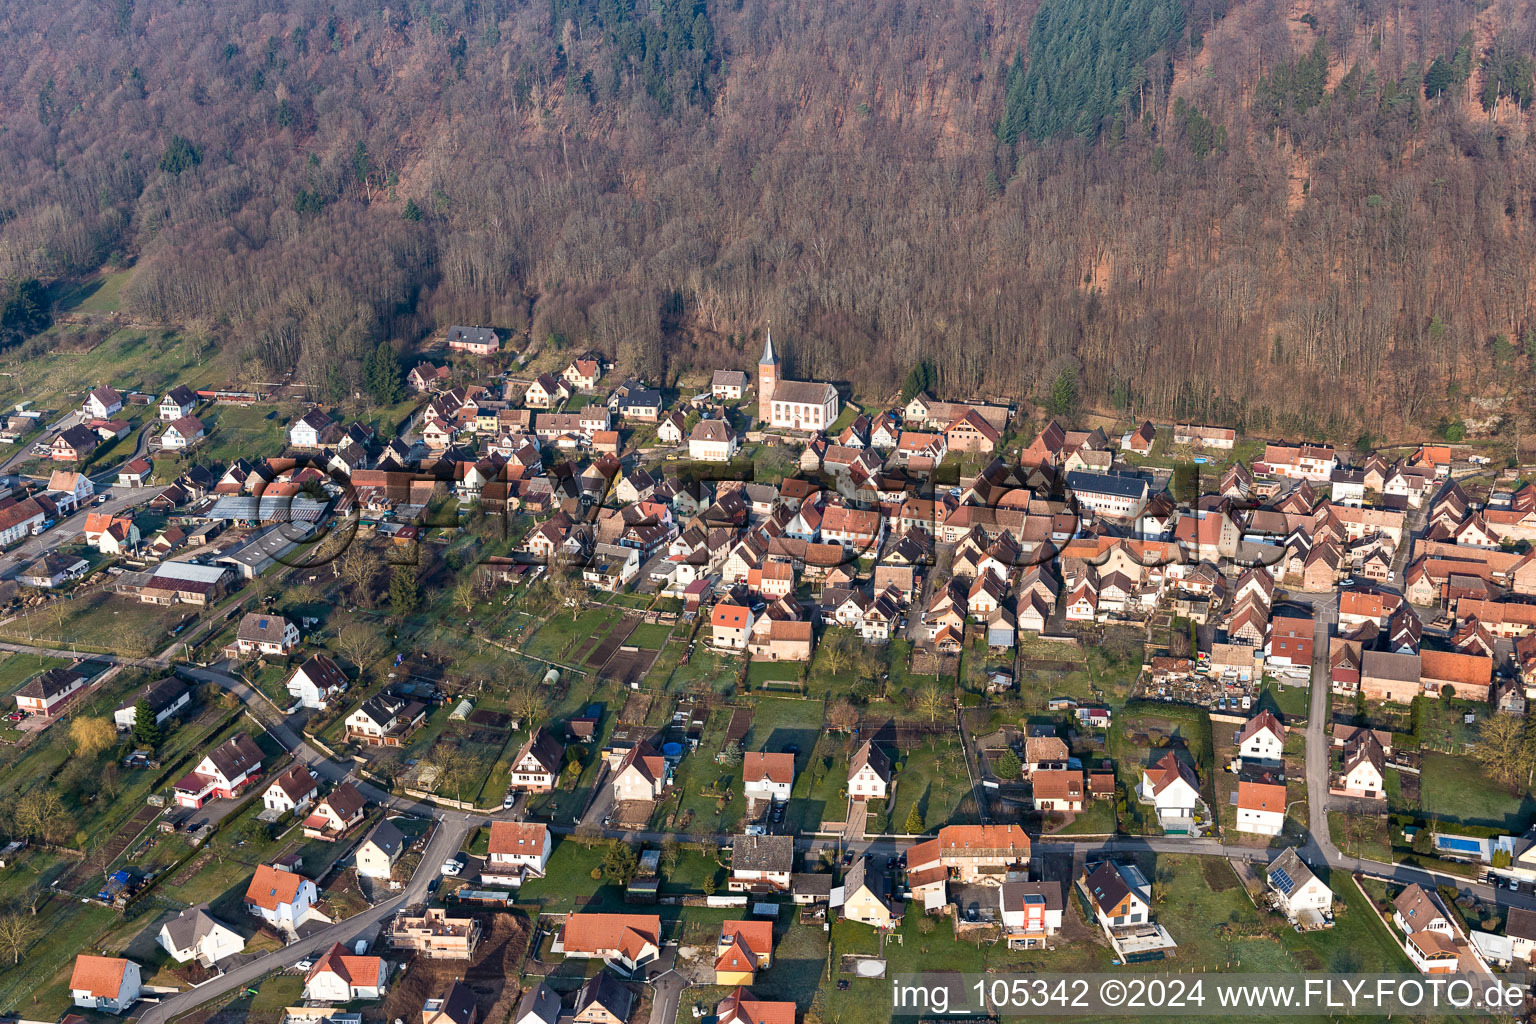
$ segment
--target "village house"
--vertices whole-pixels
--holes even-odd
[[[205,436],[205,426],[198,418],[191,416],[184,416],[169,423],[159,437],[161,446],[164,450],[174,451],[183,450],[189,447],[195,442]]]
[[[728,882],[729,891],[786,892],[789,888],[795,853],[793,836],[739,835],[733,838],[731,850],[731,876]]]
[[[263,805],[267,810],[279,813],[295,812],[309,805],[319,795],[317,777],[302,763],[295,763],[276,778],[263,794]]]
[[[569,363],[561,375],[563,380],[576,390],[587,391],[594,389],[602,374],[601,363],[595,358],[578,358]]]
[[[1065,903],[1063,887],[1060,882],[1040,882],[1008,881],[999,886],[999,902],[1004,936],[1010,949],[1034,949],[1046,947],[1061,929]]]
[[[334,943],[328,951],[315,961],[306,975],[304,993],[305,999],[333,1002],[346,1002],[378,999],[385,993],[388,974],[385,962],[377,956],[351,954],[339,943]]]
[[[1139,799],[1154,806],[1165,832],[1171,834],[1186,834],[1194,828],[1193,820],[1197,810],[1202,804],[1199,789],[1199,780],[1192,768],[1170,750],[1154,767],[1145,770],[1138,792]]]
[[[626,1024],[634,1008],[636,1000],[633,992],[609,972],[601,971],[585,981],[578,992],[574,1009],[573,1024]]]
[[[657,915],[613,913],[577,913],[568,914],[563,925],[557,934],[551,951],[569,958],[599,958],[630,973],[657,958],[660,953],[661,922]]]
[[[450,917],[447,908],[428,907],[418,916],[411,916],[407,910],[393,917],[388,934],[391,947],[416,953],[431,959],[472,959],[482,933],[480,919],[473,916]]]
[[[190,416],[197,403],[196,393],[184,385],[177,385],[163,396],[158,406],[158,416],[160,420],[170,422]]]
[[[1111,933],[1116,929],[1149,923],[1150,919],[1151,886],[1134,864],[1106,861],[1080,879],[1079,884],[1085,893],[1096,917],[1102,928]]]
[[[872,741],[866,740],[850,759],[848,782],[848,792],[852,799],[862,801],[886,798],[892,775],[891,763],[882,750],[874,745]]]
[[[50,475],[46,490],[49,500],[53,501],[61,515],[68,515],[87,504],[96,492],[94,484],[86,473],[66,470],[54,470]]]
[[[123,409],[123,395],[110,386],[102,386],[94,389],[87,396],[82,407],[84,413],[93,418],[104,419],[111,417]]]
[[[33,677],[14,694],[18,710],[46,716],[55,716],[61,712],[86,683],[87,677],[76,667],[46,669]]]
[[[299,449],[319,449],[339,438],[342,431],[332,418],[316,407],[307,411],[290,426],[288,433],[289,445]]]
[[[87,426],[75,425],[59,433],[49,445],[49,456],[53,461],[68,462],[79,462],[89,457],[101,443],[101,437]]]
[[[507,884],[519,887],[530,874],[536,877],[544,876],[552,846],[551,834],[546,824],[509,821],[492,821],[487,857],[481,879],[488,884]]]
[[[745,650],[755,621],[752,611],[744,606],[721,602],[714,605],[711,618],[712,636],[712,643],[715,647],[731,650]]]
[[[349,782],[341,782],[324,798],[318,803],[303,824],[305,838],[315,838],[327,841],[335,841],[363,820],[366,804],[365,797]]]
[[[382,695],[367,699],[345,719],[345,735],[347,740],[361,742],[368,745],[398,747],[425,722],[426,708],[422,703]]]
[[[248,911],[276,928],[291,932],[311,917],[318,895],[314,882],[294,872],[263,864],[257,866],[244,898]]]
[[[1386,763],[1384,748],[1371,730],[1359,730],[1346,742],[1343,763],[1343,769],[1338,786],[1341,795],[1370,799],[1385,800],[1384,779]]]
[[[548,729],[538,728],[524,743],[513,760],[510,776],[509,790],[534,793],[548,792],[553,789],[564,760],[564,750],[557,738]]]
[[[727,920],[722,923],[716,945],[715,984],[723,986],[752,984],[758,971],[772,966],[773,922],[761,920]]]
[[[388,820],[381,820],[368,834],[355,850],[354,859],[356,873],[363,877],[388,880],[392,877],[395,866],[405,849],[406,841],[398,827]]]
[[[177,677],[167,677],[151,683],[129,697],[126,703],[114,710],[114,724],[119,731],[131,730],[137,720],[138,703],[141,699],[147,701],[156,726],[162,725],[192,703],[192,689]]]
[[[1076,813],[1083,810],[1085,798],[1084,793],[1085,785],[1084,774],[1081,770],[1045,769],[1034,773],[1032,779],[1032,791],[1033,809],[1042,812],[1063,812]]]
[[[129,959],[81,954],[76,957],[70,981],[71,998],[74,1006],[102,1013],[117,1015],[125,1012],[139,999],[141,991],[140,966]]]
[[[1283,830],[1286,806],[1286,787],[1282,785],[1240,780],[1238,784],[1238,794],[1236,827],[1238,831],[1271,836],[1278,835]]]
[[[899,922],[896,908],[884,894],[880,881],[869,872],[870,858],[866,856],[859,856],[845,873],[843,884],[844,900],[841,913],[844,919],[861,922],[880,930],[889,930]]]
[[[711,398],[728,401],[739,400],[744,397],[748,381],[746,372],[736,370],[715,370],[711,382]]]
[[[794,1001],[768,1001],[755,999],[745,988],[738,986],[715,1006],[715,1024],[795,1024],[797,1007]]]
[[[1269,890],[1273,893],[1277,904],[1292,923],[1304,928],[1318,927],[1331,917],[1333,896],[1330,890],[1301,860],[1295,848],[1288,848],[1271,862],[1265,875]]]
[[[174,784],[175,800],[180,807],[199,808],[208,800],[218,798],[229,799],[237,796],[260,775],[264,756],[258,745],[244,732],[237,734],[201,759],[192,770]]]
[[[287,692],[298,700],[300,707],[323,709],[328,706],[330,699],[348,689],[347,674],[326,654],[314,654],[292,672],[286,683]]]
[[[243,616],[236,631],[236,648],[244,655],[256,654],[285,656],[291,652],[300,639],[297,625],[283,617],[260,612],[253,612]]]
[[[560,997],[543,981],[539,981],[524,994],[516,1009],[512,1018],[512,1024],[556,1024],[563,1011]],[[435,1024],[425,1020],[422,1024]]]
[[[612,783],[614,799],[618,801],[653,801],[660,797],[670,779],[671,771],[665,759],[651,747],[649,743],[641,742],[627,752],[615,772]]]
[[[1460,963],[1456,928],[1441,904],[1437,894],[1427,891],[1416,883],[1411,883],[1394,900],[1393,921],[1403,933],[1409,958],[1420,971],[1427,974],[1446,974],[1456,972]]]
[[[163,924],[157,935],[157,942],[177,963],[187,963],[195,960],[204,965],[211,965],[243,951],[246,942],[237,932],[210,916],[205,904],[187,908]]]
[[[466,352],[474,355],[487,356],[496,353],[499,348],[499,339],[493,328],[484,327],[468,327],[455,325],[448,328],[445,338],[449,350]]]
[[[1273,713],[1266,709],[1248,721],[1238,737],[1239,757],[1244,760],[1267,766],[1279,766],[1283,757],[1285,727]]]
[[[785,802],[789,799],[795,776],[795,755],[788,753],[771,753],[747,752],[743,754],[743,795],[749,800],[764,800]]]

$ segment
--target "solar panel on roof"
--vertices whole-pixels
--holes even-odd
[[[1270,874],[1270,882],[1284,895],[1288,896],[1294,887],[1294,883],[1284,868],[1274,868]]]

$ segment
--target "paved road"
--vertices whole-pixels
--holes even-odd
[[[315,957],[337,942],[347,944],[363,933],[386,920],[398,910],[422,901],[439,864],[460,847],[471,826],[466,816],[458,814],[441,815],[437,830],[429,842],[417,872],[399,895],[364,912],[322,929],[308,937],[252,961],[196,988],[171,997],[153,1006],[139,1018],[141,1024],[164,1024],[175,1016],[221,995],[252,985],[269,972],[291,966],[299,960]]]
[[[1311,603],[1315,625],[1311,685],[1311,700],[1305,740],[1305,775],[1308,795],[1309,833],[1306,849],[1313,860],[1324,859],[1331,863],[1339,852],[1332,844],[1328,818],[1330,782],[1331,722],[1331,687],[1329,665],[1329,645],[1332,625],[1338,621],[1338,596],[1334,594]]]

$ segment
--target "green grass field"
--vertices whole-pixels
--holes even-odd
[[[1512,794],[1508,787],[1494,784],[1485,778],[1475,761],[1467,757],[1428,752],[1422,757],[1421,808],[1424,814],[1444,821],[1500,827],[1518,836],[1536,817],[1536,798],[1527,790]]]

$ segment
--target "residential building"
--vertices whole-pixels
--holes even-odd
[[[304,998],[311,1000],[334,1002],[347,1002],[378,999],[386,993],[388,972],[385,962],[377,956],[351,954],[340,943],[336,943],[310,967],[305,979]]]
[[[715,984],[725,986],[752,984],[757,970],[770,968],[772,962],[773,922],[763,920],[729,920],[722,923],[716,947]]]
[[[524,993],[513,1016],[512,1024],[556,1024],[562,1012],[560,997],[542,981],[539,981]]]
[[[882,750],[874,745],[872,741],[866,740],[849,761],[848,793],[852,799],[862,801],[886,798],[892,775],[891,763]]]
[[[283,617],[263,612],[251,612],[243,616],[237,629],[236,647],[243,655],[260,654],[278,656],[287,656],[298,643],[300,638],[297,625]]]
[[[102,419],[109,418],[123,409],[123,396],[111,386],[102,386],[94,389],[87,396],[82,407],[84,412],[93,418]]]
[[[666,761],[649,743],[641,742],[627,752],[615,772],[612,784],[615,801],[643,801],[659,799],[670,778],[671,770]]]
[[[492,884],[508,884],[519,887],[530,873],[535,877],[544,877],[552,846],[549,829],[546,824],[508,821],[492,821],[487,856],[482,878]]]
[[[184,416],[169,423],[160,436],[161,447],[166,450],[174,451],[186,449],[198,440],[205,436],[205,427],[199,418],[191,416]]]
[[[263,794],[263,806],[268,810],[280,813],[297,812],[318,798],[319,792],[317,779],[307,766],[296,762],[276,778]]]
[[[247,733],[237,734],[201,759],[192,770],[174,784],[175,799],[180,807],[199,808],[207,800],[217,798],[227,799],[236,797],[261,774],[264,754]]]
[[[1429,892],[1416,883],[1411,883],[1394,900],[1393,922],[1404,932],[1405,944],[1410,960],[1425,974],[1453,974],[1460,966],[1460,955],[1457,942],[1457,930],[1435,893]]]
[[[71,994],[74,1006],[98,1012],[116,1015],[124,1013],[138,1000],[141,990],[140,968],[136,962],[122,958],[81,954],[76,956],[70,983]]]
[[[432,959],[471,959],[481,937],[482,930],[479,918],[473,916],[451,917],[447,909],[439,907],[428,907],[417,917],[404,911],[393,918],[389,931],[389,941],[392,948],[410,951]]]
[[[607,971],[600,971],[584,983],[577,994],[573,1024],[627,1024],[635,1005],[635,995],[628,987]]]
[[[368,834],[355,852],[355,867],[358,875],[376,879],[388,879],[392,877],[394,869],[405,848],[405,837],[390,820],[381,820]]]
[[[1279,907],[1293,924],[1306,928],[1317,927],[1331,917],[1333,895],[1329,889],[1301,860],[1295,848],[1288,848],[1271,862],[1266,873],[1267,884]]]
[[[789,889],[795,854],[793,836],[741,835],[734,838],[731,851],[731,876],[727,884],[731,891],[762,891],[785,892]]]
[[[324,709],[332,698],[346,690],[348,683],[346,673],[326,654],[314,654],[292,672],[286,683],[287,691],[296,698],[302,707]]]
[[[716,370],[713,374],[711,384],[711,396],[718,400],[738,400],[744,397],[747,384],[747,375],[744,371],[730,370]]]
[[[510,775],[509,790],[536,793],[548,792],[553,789],[563,764],[564,750],[559,741],[548,729],[538,728],[524,743],[513,760]]]
[[[770,753],[748,752],[743,754],[743,794],[749,800],[766,800],[785,802],[789,799],[795,776],[795,755],[788,753]]]
[[[1287,802],[1285,785],[1240,780],[1238,784],[1238,794],[1236,827],[1238,831],[1270,836],[1279,835],[1283,829]]]
[[[177,385],[163,396],[158,406],[158,416],[162,421],[171,422],[189,416],[197,404],[196,394],[184,385]]]
[[[551,950],[567,957],[604,959],[630,973],[660,956],[661,921],[657,915],[595,913],[576,912],[568,914]]]
[[[341,782],[324,798],[317,803],[314,810],[304,821],[304,833],[307,838],[318,838],[332,841],[349,831],[362,821],[366,806],[366,798],[349,782]]]
[[[318,894],[314,882],[294,872],[263,864],[257,866],[244,898],[248,910],[268,923],[283,930],[292,931],[311,916]]]
[[[1138,790],[1140,800],[1154,805],[1165,832],[1172,834],[1183,834],[1191,831],[1196,810],[1203,804],[1199,791],[1199,781],[1192,767],[1178,758],[1175,752],[1170,751],[1153,767],[1146,770]]]
[[[1248,721],[1238,737],[1238,754],[1244,760],[1277,767],[1283,760],[1285,736],[1285,727],[1273,713],[1266,709]]]
[[[140,699],[147,700],[156,725],[162,725],[192,703],[192,689],[177,677],[168,677],[149,684],[132,696],[129,701],[114,711],[114,723],[118,730],[130,730],[137,720],[137,706]]]
[[[50,668],[34,676],[14,694],[18,710],[48,716],[54,716],[60,713],[75,696],[84,688],[87,678],[78,668],[72,666],[65,668]]]
[[[480,1024],[480,1013],[474,992],[460,980],[449,983],[440,995],[432,996],[424,1000],[421,1013],[421,1024]],[[546,1024],[555,1024],[552,1020]],[[539,987],[544,988],[542,981]]]
[[[350,741],[358,741],[369,745],[401,747],[411,734],[425,722],[427,708],[421,703],[382,695],[369,698],[345,719],[345,736]]]
[[[745,606],[722,602],[714,605],[711,618],[712,636],[712,644],[716,647],[732,650],[745,650],[755,621],[752,611]]]
[[[715,1024],[796,1024],[796,1003],[792,1001],[771,1001],[757,1000],[745,989],[738,986],[716,1005]]]
[[[475,355],[488,356],[497,352],[499,348],[499,339],[493,328],[480,327],[450,326],[446,335],[447,346],[450,350],[466,352]]]
[[[999,900],[1004,937],[1010,949],[1032,949],[1045,947],[1061,928],[1064,909],[1064,892],[1061,882],[1004,882],[999,888]]]
[[[163,925],[157,934],[157,942],[177,963],[185,963],[195,960],[207,966],[244,951],[245,941],[237,932],[210,916],[205,904],[187,908]]]
[[[1150,914],[1151,886],[1134,864],[1105,861],[1090,873],[1086,873],[1079,882],[1099,923],[1107,930],[1148,923],[1151,919]]]
[[[878,929],[885,930],[894,927],[898,920],[896,909],[885,894],[883,881],[872,875],[869,870],[869,857],[857,857],[845,874],[843,883],[844,897],[842,915],[844,919],[862,922]]]

